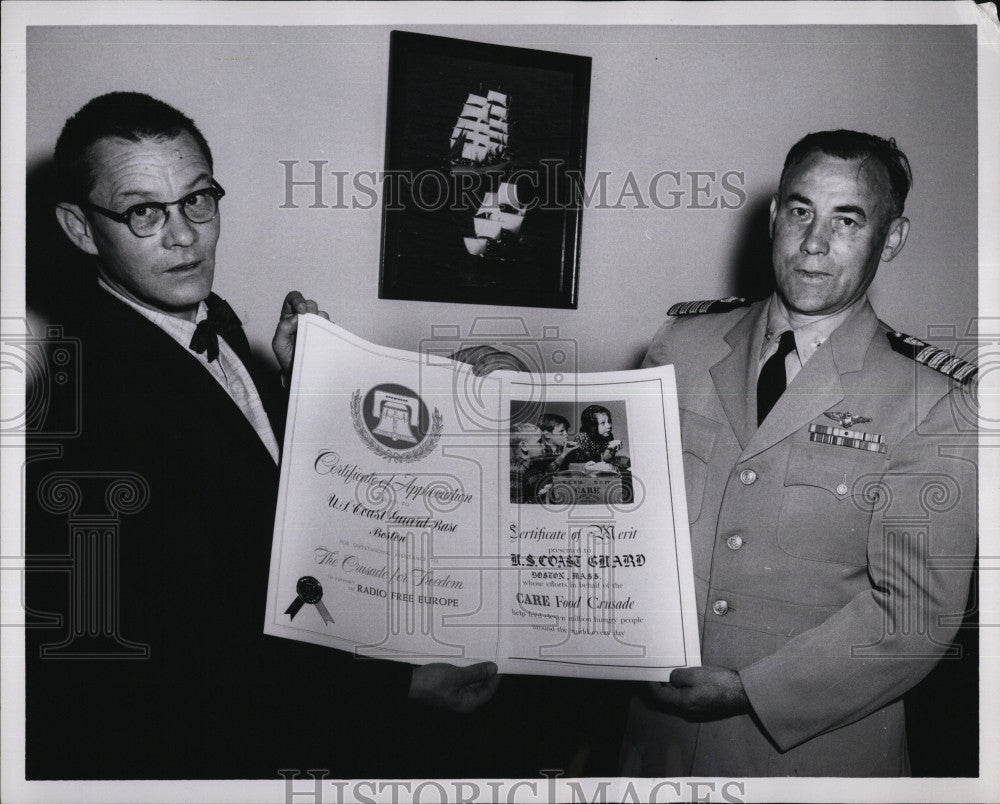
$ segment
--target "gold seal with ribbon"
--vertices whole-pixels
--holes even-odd
[[[319,581],[311,576],[303,576],[298,581],[296,587],[297,596],[285,612],[292,620],[305,604],[313,604],[326,624],[334,622],[322,600],[322,587]]]

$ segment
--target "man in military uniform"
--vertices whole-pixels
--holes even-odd
[[[676,305],[650,347],[644,365],[673,364],[676,368],[703,666],[673,671],[669,684],[653,685],[633,700],[623,754],[624,775],[771,776],[889,776],[909,774],[902,696],[931,670],[949,644],[964,611],[976,541],[976,462],[973,407],[966,385],[976,373],[972,366],[893,330],[877,318],[865,295],[880,262],[892,260],[905,245],[910,223],[902,214],[910,182],[909,162],[893,141],[852,131],[810,133],[791,149],[769,212],[777,292],[751,306],[740,300]]]

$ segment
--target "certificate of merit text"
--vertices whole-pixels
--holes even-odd
[[[320,644],[360,655],[415,663],[496,661],[500,672],[602,678],[666,680],[674,668],[701,664],[673,367],[598,374],[537,374],[501,371],[483,377],[443,354],[406,352],[373,345],[314,315],[300,316],[282,460],[264,629],[267,634]]]

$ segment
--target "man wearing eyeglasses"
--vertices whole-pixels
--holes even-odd
[[[321,647],[263,636],[262,628],[277,484],[283,393],[275,376],[256,370],[241,324],[227,303],[211,293],[224,190],[215,179],[210,148],[193,122],[169,105],[139,93],[113,93],[93,99],[67,122],[57,144],[58,222],[76,247],[95,258],[95,285],[63,324],[67,336],[80,339],[80,436],[62,440],[60,457],[28,464],[28,552],[37,558],[67,554],[67,510],[57,488],[73,487],[81,503],[68,514],[115,520],[118,537],[101,540],[94,556],[75,553],[72,580],[58,572],[28,573],[27,609],[61,617],[62,628],[26,630],[26,771],[28,779],[163,778],[278,778],[280,770],[326,769],[332,777],[413,775],[395,762],[407,697],[457,711],[470,710],[490,696],[496,684],[495,667],[432,665],[413,671],[406,664],[366,661]],[[272,347],[283,372],[291,368],[298,313],[319,313],[318,304],[293,291],[284,300]],[[125,496],[102,491],[117,481]]]
[[[66,124],[56,149],[61,199],[56,208],[57,220],[71,241],[81,250],[96,257],[98,283],[104,291],[182,345],[186,345],[244,413],[275,462],[279,448],[257,388],[227,338],[219,339],[219,328],[208,325],[210,311],[226,310],[228,321],[234,320],[226,304],[211,294],[215,267],[215,250],[220,232],[219,201],[225,192],[213,178],[210,147],[196,127],[165,104],[135,93],[112,93],[91,101]],[[319,312],[316,303],[290,293],[274,341],[283,372],[290,369],[296,313]],[[201,347],[196,335],[200,324],[210,344]],[[120,119],[123,136],[114,136],[115,126],[107,122]],[[151,136],[141,136],[143,126]]]

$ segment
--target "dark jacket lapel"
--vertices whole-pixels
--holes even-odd
[[[251,424],[237,404],[197,359],[169,335],[146,318],[102,289],[96,287],[92,301],[95,314],[89,318],[88,330],[114,344],[115,353],[133,368],[137,382],[145,382],[151,389],[167,381],[189,390],[189,397],[207,408],[201,413],[236,428],[248,428],[255,441],[271,460],[270,455]],[[273,425],[272,415],[280,420],[274,401],[275,392],[267,387],[262,391],[259,373],[253,370],[252,357],[244,330],[240,326],[224,338],[247,368]],[[275,434],[280,444],[281,440],[276,429]]]

